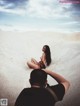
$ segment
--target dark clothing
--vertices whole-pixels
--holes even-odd
[[[53,97],[50,92],[49,92],[44,88],[35,88],[31,87],[33,88],[25,88],[20,94],[16,101],[15,106],[54,106],[55,102],[54,98]],[[59,101],[62,100],[65,92],[65,89],[63,85],[62,84],[58,84],[54,86],[50,86],[50,88],[54,91],[57,96]]]
[[[40,67],[40,69],[45,69],[46,68],[45,64],[41,61],[40,60],[38,64]]]

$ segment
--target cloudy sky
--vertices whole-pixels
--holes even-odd
[[[19,30],[23,31],[30,30],[47,30],[62,31],[73,32],[80,31],[80,0],[0,0],[0,29],[3,30]]]

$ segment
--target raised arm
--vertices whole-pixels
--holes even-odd
[[[63,85],[65,88],[65,93],[67,91],[70,85],[69,80],[68,82],[65,78],[58,74],[49,70],[45,69],[44,70],[45,72],[53,78],[59,83],[63,84]]]

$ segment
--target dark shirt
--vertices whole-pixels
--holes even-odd
[[[27,88],[23,89],[23,90],[18,97],[16,101],[15,106],[54,106],[55,102],[54,97],[50,94],[52,93],[48,92],[45,88],[35,88],[31,87],[33,88]],[[54,86],[50,86],[50,87],[55,93],[58,98],[59,101],[62,100],[65,92],[65,89],[63,85],[62,84],[58,84]]]
[[[40,67],[40,69],[45,69],[46,67],[44,63],[42,62],[44,61],[39,61],[38,64]]]

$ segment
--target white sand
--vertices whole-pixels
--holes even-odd
[[[80,72],[79,74],[80,68],[80,33],[75,34],[67,34],[48,32],[38,32],[40,31],[32,32],[8,32],[0,31],[0,98],[8,98],[9,100],[9,106],[13,106],[16,99],[18,95],[24,87],[30,87],[28,80],[29,80],[29,76],[31,71],[26,65],[26,62],[32,57],[34,57],[38,61],[42,53],[41,48],[42,50],[43,45],[47,44],[48,45],[50,46],[51,50],[52,60],[53,60],[51,65],[48,68],[62,75],[67,79],[70,81],[71,85],[69,90],[62,101],[56,104],[56,106],[79,106],[80,102],[79,100],[80,90]],[[52,78],[48,77],[49,82],[52,84]],[[55,85],[55,80],[54,83]]]

